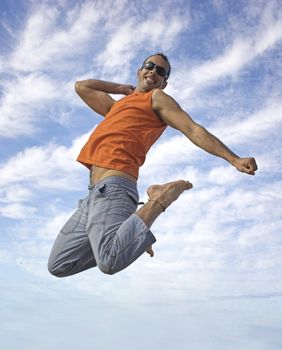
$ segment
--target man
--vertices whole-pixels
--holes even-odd
[[[124,269],[146,251],[153,257],[152,244],[157,240],[149,229],[157,217],[186,190],[193,187],[188,181],[180,180],[161,185],[150,186],[147,190],[149,201],[136,211],[138,203],[137,181],[139,168],[144,162],[146,154],[152,145],[160,136],[167,126],[177,129],[196,145],[206,151],[227,161],[243,173],[254,175],[257,168],[255,158],[239,158],[218,139],[201,126],[193,121],[189,115],[181,109],[175,100],[163,92],[170,73],[170,64],[165,54],[159,53],[147,58],[137,73],[138,82],[136,87],[97,80],[88,80],[76,82],[75,87],[77,93],[88,106],[105,118],[94,131],[78,156],[78,160],[90,170],[89,196],[79,202],[78,208],[61,230],[55,242],[49,259],[48,268],[53,275],[60,277],[71,275],[95,266],[105,273],[113,274]],[[124,98],[116,102],[109,94],[125,94]]]

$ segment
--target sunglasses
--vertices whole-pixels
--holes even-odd
[[[161,77],[165,77],[166,79],[167,75],[167,72],[164,67],[158,66],[151,61],[147,61],[149,62],[144,63],[142,67],[142,69],[144,68],[150,71],[154,71],[152,70],[156,69],[157,74],[161,76]]]

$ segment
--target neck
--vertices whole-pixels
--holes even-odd
[[[137,86],[134,91],[136,93],[143,93],[151,91],[153,89],[146,89],[143,87],[141,87]]]

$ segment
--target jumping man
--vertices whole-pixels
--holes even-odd
[[[75,90],[85,103],[97,113],[105,117],[93,132],[81,151],[77,160],[88,168],[90,172],[89,195],[84,199],[79,201],[78,208],[65,224],[56,239],[49,258],[48,269],[54,275],[60,277],[68,276],[96,266],[104,273],[113,274],[122,270],[128,266],[146,251],[153,257],[152,245],[156,240],[150,229],[153,223],[160,214],[185,191],[192,188],[192,184],[184,179],[160,185],[153,185],[148,188],[148,202],[137,210],[138,201],[137,182],[140,165],[144,163],[147,152],[168,126],[177,129],[196,145],[206,151],[227,161],[241,172],[251,175],[255,174],[257,166],[254,158],[241,158],[235,154],[218,139],[197,123],[182,109],[176,101],[164,92],[170,72],[170,64],[165,54],[159,53],[147,58],[137,72],[137,87],[92,79],[76,82]],[[116,101],[108,94],[124,94],[124,98]]]

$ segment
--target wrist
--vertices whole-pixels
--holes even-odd
[[[228,160],[229,163],[233,166],[237,168],[237,167],[239,163],[240,157],[234,154],[234,155],[231,156]]]
[[[123,84],[119,85],[119,93],[124,95],[128,95],[132,93],[134,91],[134,87],[131,85],[126,84]]]
[[[119,84],[117,88],[117,93],[120,94],[125,94],[125,85],[123,84]]]

